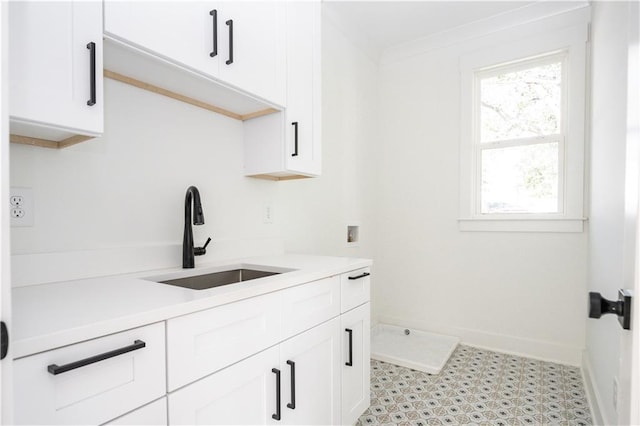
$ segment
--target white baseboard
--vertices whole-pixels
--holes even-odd
[[[182,266],[182,244],[107,248],[64,252],[21,254],[11,256],[12,287],[16,287],[46,283],[155,270]],[[282,240],[275,238],[264,238],[262,239],[225,240],[212,241],[207,248],[207,254],[196,258],[196,262],[207,263],[230,259],[279,254],[283,252]]]
[[[594,425],[608,425],[613,424],[610,419],[605,419],[605,413],[601,410],[602,402],[602,396],[595,385],[595,378],[593,374],[593,371],[590,360],[585,349],[582,356],[582,363],[581,367],[584,385]]]
[[[437,333],[455,336],[461,339],[460,343],[485,349],[557,363],[575,366],[582,366],[582,348],[575,347],[551,342],[498,334],[477,330],[453,327],[442,324],[426,323],[387,316],[377,316],[372,323],[382,323],[407,327]]]

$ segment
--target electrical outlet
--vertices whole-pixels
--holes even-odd
[[[34,205],[33,192],[32,188],[16,187],[10,187],[10,222],[12,227],[29,227],[34,225]]]
[[[269,204],[265,204],[267,205],[264,205],[263,214],[263,223],[268,224],[272,224],[274,221],[274,213],[273,206]]]
[[[618,381],[617,377],[614,377],[613,382],[613,406],[617,411],[618,395]]]

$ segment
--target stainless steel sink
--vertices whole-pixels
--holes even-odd
[[[236,269],[183,278],[167,280],[157,282],[197,290],[201,290],[256,279],[278,274],[281,272],[276,272],[251,269]]]

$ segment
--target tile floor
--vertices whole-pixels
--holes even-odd
[[[464,424],[493,425],[591,425],[591,418],[579,368],[459,345],[438,376],[371,359],[371,406],[360,418],[355,425],[460,425]]]

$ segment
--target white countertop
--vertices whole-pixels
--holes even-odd
[[[12,349],[14,359],[78,342],[164,320],[178,316],[275,291],[357,269],[370,266],[373,261],[366,259],[300,255],[278,255],[202,264],[197,264],[194,269],[174,268],[123,275],[103,277],[14,288],[12,294],[13,321],[12,328]],[[292,269],[292,271],[240,283],[203,290],[193,290],[154,282],[148,279],[164,280],[208,273],[234,268],[238,266]]]

